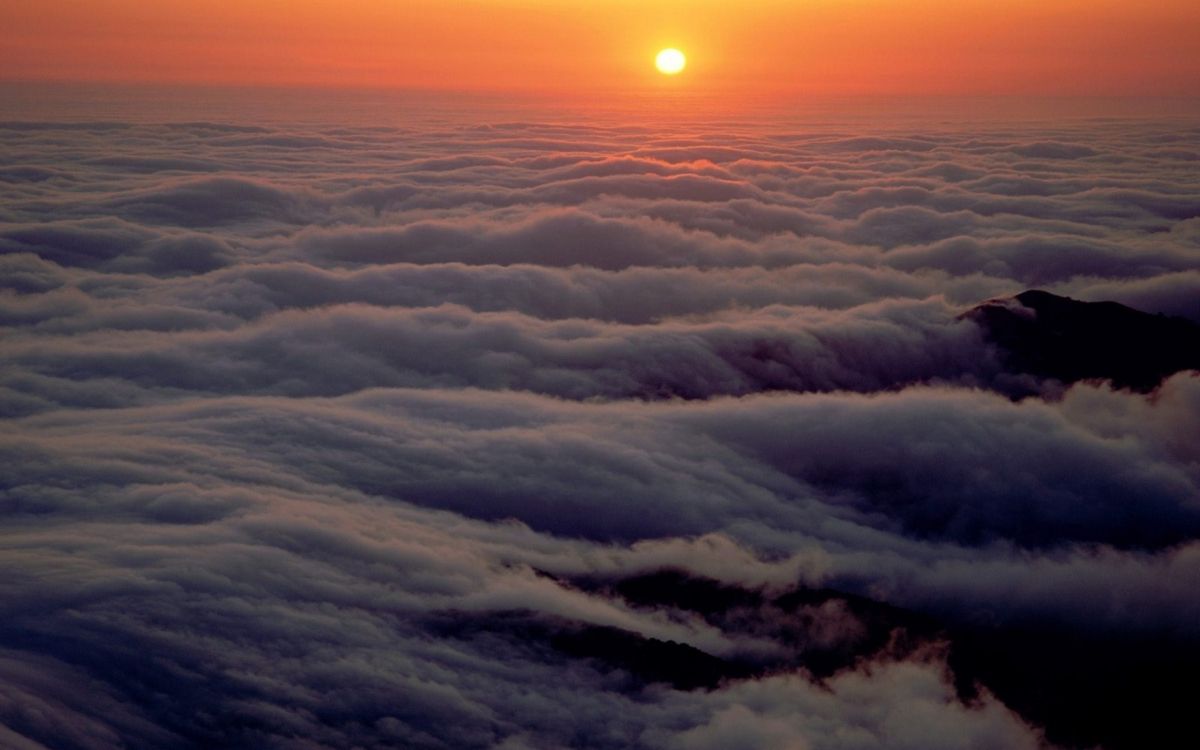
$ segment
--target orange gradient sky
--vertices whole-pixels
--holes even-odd
[[[751,0],[246,0],[0,0],[0,79],[17,80],[355,86],[487,91],[582,92],[596,90],[642,90],[658,86],[754,93],[905,94],[1200,95],[1200,3],[1195,0]],[[653,54],[670,45],[689,54],[686,74],[668,81],[653,70]]]

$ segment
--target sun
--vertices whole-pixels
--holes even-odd
[[[686,66],[687,61],[685,56],[680,50],[673,48],[668,48],[660,51],[657,55],[655,62],[657,69],[662,73],[668,75],[675,75],[683,71]]]

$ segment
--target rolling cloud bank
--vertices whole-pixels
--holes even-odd
[[[1200,126],[1186,121],[1075,120],[1059,125],[914,126],[905,130],[731,122],[682,128],[452,120],[388,127],[109,122],[0,123],[0,568],[0,746],[18,748],[905,748],[1167,747],[1191,724],[1189,694],[1175,686],[1200,666]]]

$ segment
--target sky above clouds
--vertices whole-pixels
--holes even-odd
[[[1200,323],[1200,127],[1178,119],[1083,118],[1037,122],[718,120],[641,124],[619,116],[523,118],[475,104],[446,109],[414,105],[373,123],[357,118],[8,118],[0,128],[0,416],[0,566],[0,743],[23,748],[199,747],[720,748],[960,748],[1074,746],[1168,736],[1187,716],[1159,676],[1197,661],[1200,565],[1200,377],[1179,372],[1150,394],[1017,372],[967,310],[1033,287],[1087,301],[1111,300]],[[1029,699],[1041,683],[1053,685],[1057,703]],[[655,587],[664,569],[683,583]]]
[[[260,0],[244,3],[197,0],[151,3],[135,0],[9,2],[0,7],[0,77],[6,80],[305,85],[474,91],[519,90],[612,99],[633,91],[700,91],[730,99],[824,95],[919,95],[1194,96],[1200,92],[1200,61],[1194,41],[1200,33],[1200,8],[1188,0],[1131,3],[1120,0],[959,0],[949,3],[930,0],[762,0],[734,3],[711,0],[455,0],[349,0]],[[666,83],[651,68],[655,52],[670,45],[686,50],[691,62],[685,75]]]

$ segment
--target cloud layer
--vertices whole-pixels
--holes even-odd
[[[466,117],[377,127],[196,123],[3,123],[0,168],[0,510],[0,744],[21,748],[211,747],[700,748],[1040,748],[1048,743],[1120,747],[1167,736],[1186,720],[1161,686],[1118,682],[1169,644],[1180,670],[1200,661],[1200,375],[1181,371],[1148,395],[1089,381],[1072,385],[1015,369],[967,310],[1031,287],[1200,321],[1200,129],[1190,123],[1101,120],[1052,125],[873,127],[748,122],[666,127],[495,122]],[[1045,712],[1022,668],[1053,684],[1106,655],[1115,651],[1113,684],[1080,685]],[[704,594],[695,601],[643,584],[665,571]],[[1037,650],[1059,638],[1099,645],[1054,663]],[[1127,716],[1077,717],[1071,700],[1135,707]],[[998,663],[975,643],[1018,644]]]

